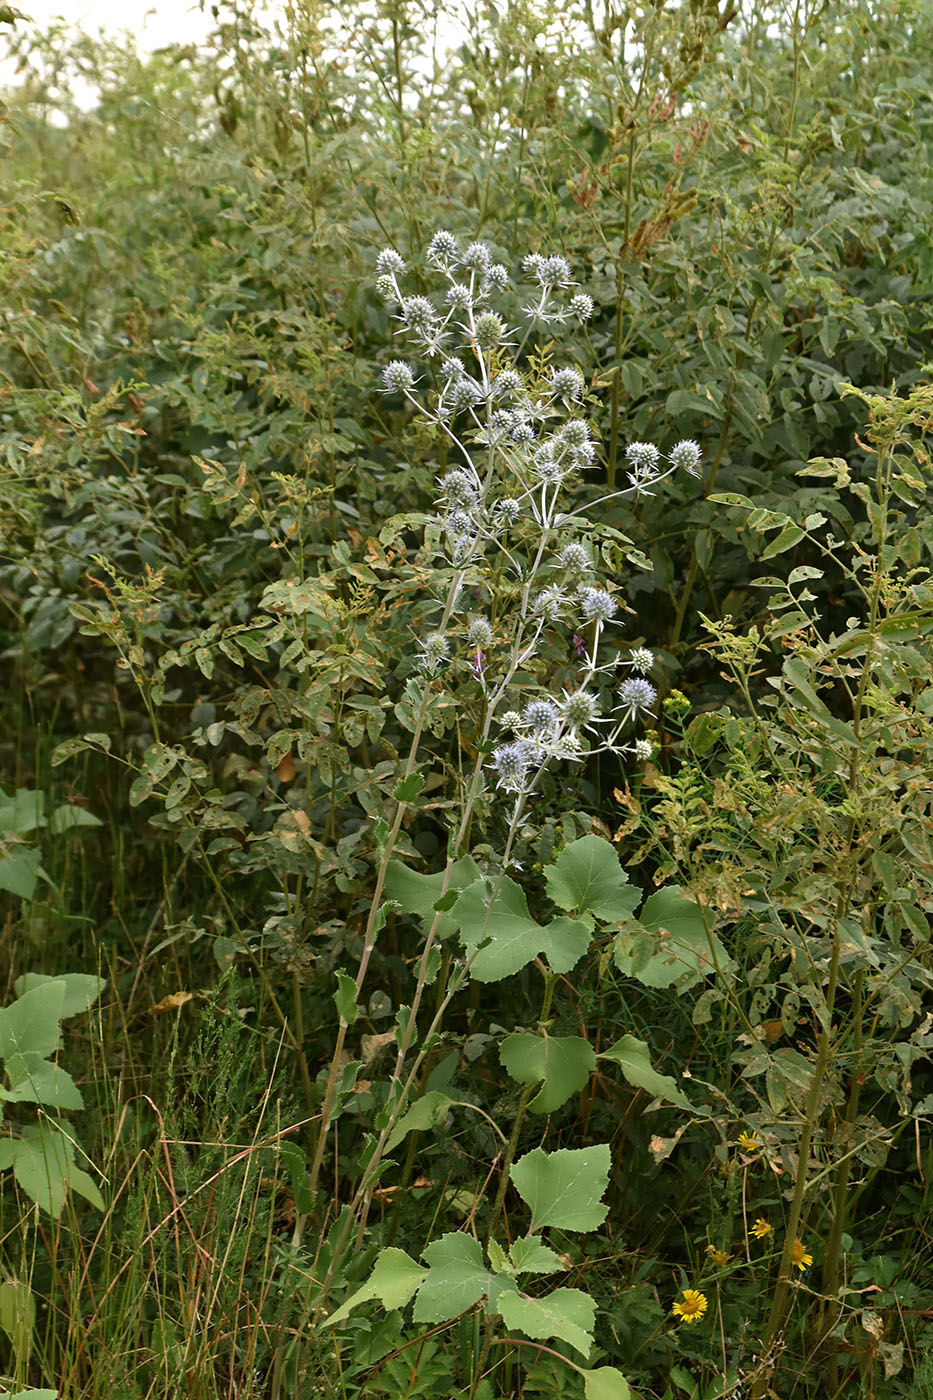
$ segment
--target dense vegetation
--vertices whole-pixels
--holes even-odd
[[[933,608],[929,333],[933,318],[933,20],[925,0],[477,2],[450,51],[444,0],[291,1],[274,29],[243,0],[223,0],[211,47],[156,53],[36,29],[0,5],[21,83],[5,95],[0,315],[0,895],[4,980],[0,1002],[0,1382],[68,1399],[358,1397],[812,1398],[933,1396],[933,957]],[[78,78],[99,95],[87,112],[71,96]]]

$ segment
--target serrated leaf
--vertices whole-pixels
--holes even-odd
[[[359,1008],[356,1002],[356,987],[354,979],[338,968],[335,973],[338,984],[337,990],[334,994],[334,1000],[340,1020],[349,1026],[354,1023],[359,1013]]]
[[[0,1010],[0,1058],[5,1060],[15,1054],[34,1053],[44,1057],[52,1055],[58,1046],[65,993],[64,979],[52,979],[28,990],[9,1006]]]
[[[494,1273],[499,1274],[512,1272],[511,1262],[503,1249],[494,1239],[489,1239],[487,1246],[487,1252],[490,1264]]]
[[[631,1400],[631,1391],[622,1373],[613,1367],[602,1367],[584,1372],[585,1400]]]
[[[530,1112],[551,1113],[585,1086],[595,1066],[595,1054],[587,1041],[579,1037],[553,1037],[528,1033],[516,1033],[509,1036],[500,1047],[500,1061],[513,1079],[520,1083],[531,1084],[543,1081],[541,1091],[527,1104]]]
[[[398,783],[393,792],[393,796],[396,801],[407,804],[415,801],[420,794],[424,786],[424,776],[418,772],[413,772]]]
[[[405,1251],[394,1248],[386,1248],[378,1257],[369,1280],[337,1309],[328,1320],[328,1326],[334,1326],[345,1319],[357,1305],[377,1297],[388,1312],[405,1306],[415,1293],[427,1274],[427,1270],[418,1265]]]
[[[562,850],[554,863],[545,868],[548,895],[558,907],[569,913],[591,914],[604,922],[618,922],[630,916],[641,900],[641,890],[628,884],[628,874],[621,868],[616,851],[608,841],[592,833],[572,842]]]
[[[430,1267],[426,1277],[418,1291],[413,1310],[414,1322],[437,1323],[447,1321],[472,1306],[491,1289],[498,1280],[485,1268],[480,1243],[461,1231],[444,1235],[427,1246],[421,1256]]]
[[[533,1236],[524,1236],[514,1241],[509,1251],[515,1273],[548,1274],[563,1271],[565,1267],[557,1253]]]
[[[516,1294],[502,1297],[499,1301],[499,1311],[507,1327],[523,1331],[530,1339],[541,1340],[556,1337],[566,1342],[586,1357],[592,1347],[596,1305],[589,1295],[574,1289],[558,1289],[540,1300]]]
[[[386,1151],[391,1152],[411,1131],[421,1131],[438,1126],[445,1121],[453,1102],[449,1097],[435,1090],[430,1090],[414,1103],[396,1124],[386,1142]]]
[[[20,975],[14,985],[14,989],[19,997],[33,988],[53,982],[64,982],[64,994],[61,1012],[61,1019],[67,1019],[89,1009],[107,987],[106,980],[90,974],[66,973],[55,976],[31,972]]]
[[[599,1058],[608,1059],[619,1066],[626,1080],[634,1087],[643,1089],[654,1097],[661,1097],[681,1107],[690,1107],[689,1102],[672,1077],[657,1072],[652,1066],[649,1049],[646,1043],[630,1035],[625,1035],[608,1049],[601,1052]]]
[[[511,1182],[532,1212],[532,1229],[536,1231],[552,1225],[564,1230],[585,1231],[596,1229],[606,1217],[609,1207],[599,1200],[607,1188],[611,1159],[610,1146],[604,1144],[582,1149],[560,1149],[550,1154],[539,1148],[528,1153],[513,1166]]]
[[[548,926],[541,926],[530,915],[524,893],[514,881],[506,877],[502,882],[494,904],[488,904],[490,896],[485,880],[479,879],[463,891],[451,915],[459,928],[468,956],[475,954],[471,967],[472,977],[484,982],[498,981],[513,974],[544,953],[554,971],[568,971],[589,946],[589,933],[583,926],[567,919],[557,919]]]

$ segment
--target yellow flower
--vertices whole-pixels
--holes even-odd
[[[802,1271],[811,1265],[813,1261],[812,1256],[800,1239],[795,1238],[792,1245],[791,1254],[791,1262],[795,1265]]]
[[[753,1153],[759,1150],[761,1146],[761,1141],[754,1132],[751,1133],[744,1131],[738,1136],[737,1144],[745,1153]]]
[[[691,1324],[700,1320],[706,1311],[708,1304],[706,1296],[701,1292],[686,1288],[683,1292],[683,1301],[674,1303],[672,1311],[684,1323]]]
[[[718,1267],[724,1267],[731,1259],[733,1255],[729,1254],[710,1244],[706,1247],[706,1252],[709,1257],[711,1262]]]
[[[772,1232],[773,1226],[765,1219],[760,1217],[756,1219],[751,1227],[751,1232],[757,1239],[764,1239]]]

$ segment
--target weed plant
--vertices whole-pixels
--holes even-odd
[[[3,114],[0,562],[0,874],[6,978],[0,1005],[0,1381],[65,1397],[533,1397],[910,1397],[931,1395],[930,1266],[931,569],[928,346],[931,206],[930,18],[921,4],[486,4],[463,12],[453,52],[439,4],[290,5],[273,25],[239,0],[217,5],[211,50],[169,48],[149,58],[0,13],[21,73]],[[76,73],[97,86],[97,106],[82,112],[68,92]]]

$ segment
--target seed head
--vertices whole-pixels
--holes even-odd
[[[650,649],[643,647],[636,647],[630,652],[628,663],[634,671],[640,674],[648,674],[654,665],[654,656]]]
[[[506,497],[495,503],[494,512],[500,524],[504,526],[510,526],[516,523],[521,513],[521,506],[519,501],[515,498]]]
[[[547,620],[552,622],[560,620],[564,613],[568,599],[559,587],[553,585],[545,588],[538,593],[534,602],[534,611],[542,616]]]
[[[575,399],[581,396],[583,388],[583,377],[576,369],[566,367],[552,370],[550,377],[550,386],[554,396]]]
[[[457,242],[453,235],[447,231],[438,231],[432,236],[427,252],[429,259],[438,265],[443,267],[456,259],[457,253]]]
[[[435,308],[427,298],[420,296],[414,296],[403,300],[401,306],[401,318],[407,326],[412,329],[422,330],[430,326],[436,318]]]
[[[386,392],[403,392],[411,387],[414,383],[414,376],[410,367],[404,362],[400,360],[393,360],[383,368],[383,384]]]
[[[626,450],[626,458],[636,471],[653,473],[657,471],[660,458],[660,452],[654,444],[646,442],[636,442],[630,444]]]
[[[468,473],[460,469],[454,469],[446,474],[440,481],[443,496],[452,507],[471,509],[475,507],[478,496],[476,485]]]
[[[669,455],[670,464],[678,469],[682,469],[695,476],[699,476],[699,465],[701,454],[699,446],[692,440],[682,440],[676,444]]]
[[[569,302],[569,308],[572,314],[581,322],[585,322],[591,319],[594,311],[594,303],[592,298],[585,293],[576,293]]]
[[[570,447],[578,449],[589,443],[589,427],[585,420],[577,418],[568,420],[561,429],[561,437]]]
[[[434,672],[447,656],[449,644],[446,637],[440,633],[432,633],[425,638],[421,645],[421,661],[424,668],[430,672]]]
[[[584,575],[589,572],[592,566],[589,554],[584,546],[576,542],[570,542],[562,549],[559,560],[560,567],[572,574],[577,576]]]
[[[485,274],[491,265],[491,256],[488,246],[481,242],[474,242],[468,246],[462,256],[461,262],[463,267],[472,272]]]
[[[617,611],[617,605],[615,599],[605,590],[593,587],[585,587],[580,590],[580,599],[583,616],[588,621],[608,622],[614,617]]]
[[[503,342],[508,332],[504,322],[497,314],[490,312],[484,312],[476,319],[474,331],[475,340],[480,349],[486,351],[492,350]]]
[[[467,640],[470,648],[484,648],[491,644],[493,636],[492,626],[484,617],[475,617],[469,624],[467,631]]]
[[[591,722],[596,716],[598,712],[598,702],[596,697],[586,690],[580,690],[568,695],[565,693],[563,708],[563,715],[565,722],[573,728],[580,728]]]
[[[445,302],[456,310],[464,310],[471,307],[473,299],[472,294],[468,286],[460,283],[454,283],[448,289],[445,295]]]
[[[560,713],[556,704],[548,698],[539,698],[526,703],[522,716],[523,724],[531,729],[534,734],[541,735],[554,730],[560,721]]]
[[[636,760],[644,762],[650,761],[653,755],[654,747],[651,741],[643,738],[638,738],[633,741],[631,750]]]
[[[385,274],[377,277],[375,285],[378,294],[386,301],[393,301],[397,299],[398,293],[395,279],[390,275]]]
[[[634,718],[639,710],[649,710],[657,698],[657,692],[654,686],[641,676],[633,676],[623,681],[618,692],[623,707],[628,713],[628,718]]]
[[[406,264],[398,252],[391,248],[386,248],[379,253],[376,263],[376,270],[378,274],[399,274],[405,271]]]
[[[522,264],[522,269],[529,278],[539,278],[542,269],[545,263],[545,259],[539,253],[529,253],[524,258]]]
[[[508,369],[498,372],[494,382],[494,389],[497,394],[504,394],[515,395],[520,393],[524,387],[520,373],[513,369]]]
[[[571,285],[571,267],[567,260],[558,254],[545,258],[536,271],[537,279],[542,286],[556,286],[565,287]]]
[[[499,292],[505,291],[508,285],[508,272],[505,266],[501,264],[492,264],[486,271],[484,282],[484,290]]]

